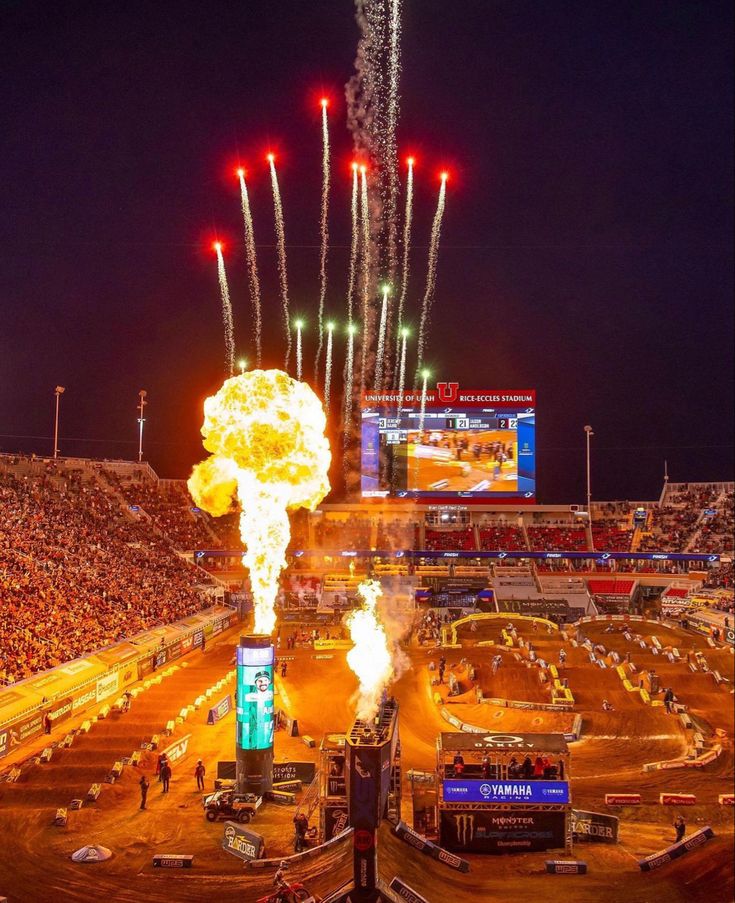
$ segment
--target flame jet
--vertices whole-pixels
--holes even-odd
[[[375,580],[366,580],[358,586],[357,592],[362,601],[362,607],[350,613],[347,620],[347,624],[354,646],[347,654],[348,665],[358,678],[359,686],[355,699],[358,719],[370,720],[377,712],[382,691],[390,682],[394,675],[394,667],[390,641],[378,612],[378,601],[383,594],[381,584]]]
[[[329,491],[328,472],[331,460],[329,444],[325,434],[326,418],[322,403],[309,386],[278,370],[253,370],[227,379],[217,393],[204,401],[203,445],[212,455],[195,466],[187,484],[194,502],[214,516],[220,516],[232,510],[236,498],[240,505],[240,534],[246,549],[242,561],[249,570],[255,613],[255,633],[271,634],[275,625],[275,605],[279,576],[286,564],[285,555],[290,536],[288,511],[300,508],[314,509]]]

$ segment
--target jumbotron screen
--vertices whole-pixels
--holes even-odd
[[[440,500],[473,499],[486,502],[535,503],[535,390],[463,390],[455,383],[438,383],[436,389],[428,390],[423,405],[421,392],[404,392],[401,400],[396,393],[367,392],[363,395],[361,417],[361,488],[363,497],[392,497]]]

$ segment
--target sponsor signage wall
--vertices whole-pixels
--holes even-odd
[[[531,811],[522,812],[469,810],[465,811],[440,810],[440,837],[442,845],[448,849],[457,852],[494,853],[540,851],[565,847],[565,812]]]
[[[305,784],[309,784],[314,780],[316,767],[315,763],[311,762],[285,762],[283,763],[274,763],[273,768],[273,782],[276,783],[287,781],[299,780]]]
[[[426,899],[411,888],[396,876],[392,880],[389,886],[396,894],[400,899],[405,900],[409,903],[429,903]]]
[[[325,806],[324,811],[324,822],[325,840],[330,840],[343,832],[349,825],[348,811],[346,805],[340,805],[336,806]]]
[[[73,708],[73,701],[72,697],[67,697],[63,699],[55,701],[48,710],[48,714],[54,724],[61,721],[65,720],[71,716]]]
[[[232,709],[232,702],[231,697],[229,694],[209,709],[207,721],[208,724],[214,724],[226,716]]]
[[[613,844],[618,842],[619,819],[614,816],[581,810],[572,809],[572,830],[576,840]]]
[[[445,802],[526,803],[567,804],[570,802],[568,781],[489,781],[466,779],[448,779],[443,781],[443,798]]]
[[[6,755],[9,749],[9,733],[8,729],[0,729],[0,757]]]
[[[469,862],[444,849],[439,845],[428,840],[402,821],[395,826],[395,834],[402,840],[413,848],[455,870],[465,873],[469,872]]]
[[[169,762],[172,763],[183,757],[186,753],[191,734],[187,734],[165,748],[161,753],[164,754],[168,757]]]
[[[681,841],[670,846],[639,861],[640,871],[653,871],[675,859],[700,846],[715,835],[712,828],[708,826],[703,828]]]
[[[115,672],[98,678],[96,686],[96,701],[99,702],[117,693],[119,685],[119,674]]]

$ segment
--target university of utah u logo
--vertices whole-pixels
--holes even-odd
[[[441,382],[437,384],[437,391],[439,400],[446,403],[453,402],[457,399],[459,384],[458,382],[451,382],[449,383]]]

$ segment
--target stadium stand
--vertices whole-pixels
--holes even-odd
[[[438,551],[476,551],[474,532],[471,528],[446,530],[432,530],[427,528],[425,534],[425,544],[427,550]]]
[[[586,531],[581,528],[561,526],[528,526],[527,531],[531,549],[541,551],[563,550],[568,551],[584,551],[588,548]]]
[[[522,529],[516,526],[501,526],[480,526],[478,530],[480,546],[481,550],[492,551],[496,550],[513,551],[520,551],[528,549]]]
[[[9,683],[98,649],[150,627],[168,623],[209,606],[207,575],[181,560],[169,539],[159,535],[147,524],[134,518],[100,474],[100,468],[3,457],[0,461],[0,507],[3,512],[0,535],[0,682]]]
[[[600,550],[622,552],[630,550],[634,531],[627,525],[629,521],[622,525],[619,521],[613,518],[593,521],[592,526],[592,533],[594,548]]]

